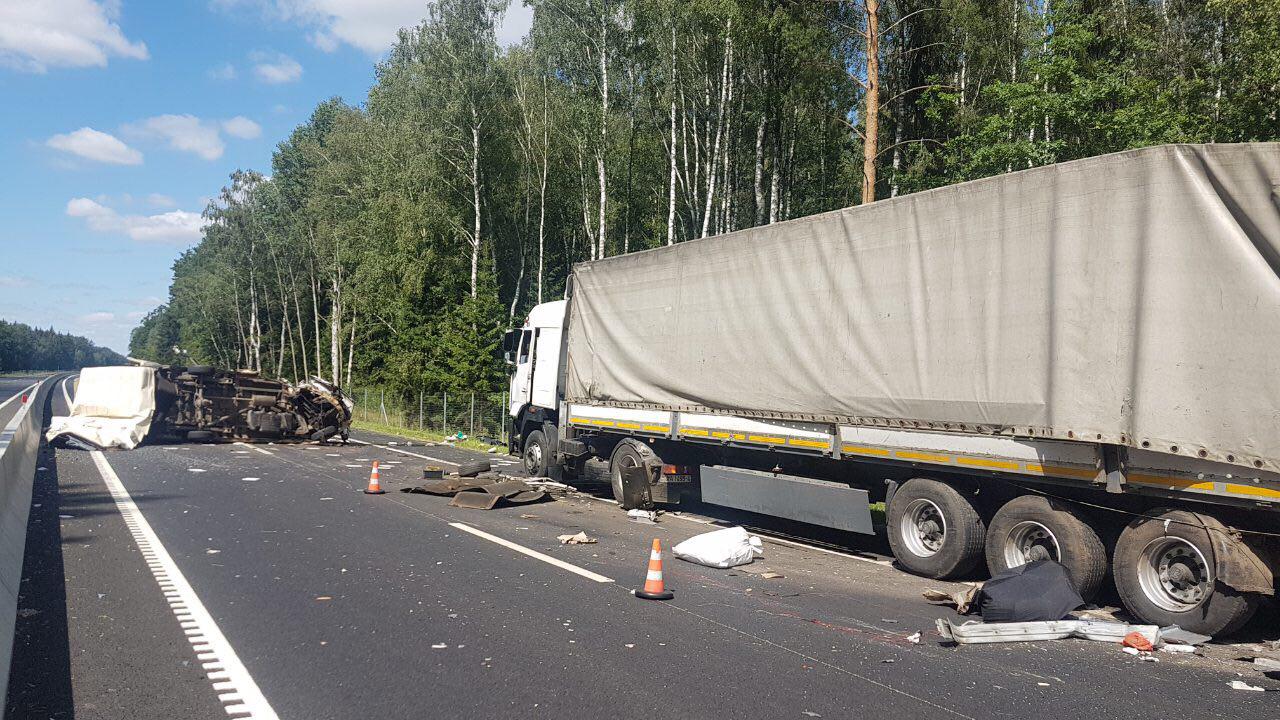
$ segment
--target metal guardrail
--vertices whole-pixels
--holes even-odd
[[[0,435],[0,697],[7,697],[7,687],[15,634],[18,597],[22,575],[28,519],[30,510],[37,459],[41,443],[41,432],[44,421],[44,404],[51,389],[67,375],[62,373],[44,379],[32,389],[27,389],[27,402],[10,420]]]

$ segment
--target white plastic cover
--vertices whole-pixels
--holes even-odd
[[[751,535],[742,527],[732,527],[697,535],[675,545],[671,550],[674,556],[683,560],[717,568],[728,568],[751,563],[758,556],[763,556],[762,542],[759,537]]]
[[[113,367],[84,368],[80,374],[70,416],[53,416],[46,438],[50,441],[62,435],[74,436],[102,448],[114,447],[129,449],[136,447],[148,432],[155,410],[155,394],[156,374],[153,368],[121,366]]]
[[[565,397],[570,402],[877,426],[994,433],[1112,443],[1280,471],[1280,144],[1161,146],[1027,170],[768,226],[579,265],[575,270],[568,323]]]

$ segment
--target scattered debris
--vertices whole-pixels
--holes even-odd
[[[921,632],[917,631],[911,635],[906,637],[907,641],[913,644],[920,644],[921,640]]]
[[[522,478],[526,484],[543,490],[549,493],[565,494],[577,492],[576,488],[572,486],[546,478]]]
[[[1181,628],[1177,625],[1170,625],[1160,629],[1159,637],[1161,641],[1169,643],[1194,646],[1203,644],[1212,640],[1211,636],[1201,634],[1188,631]]]
[[[318,601],[328,601],[332,599],[332,598],[333,597],[325,595],[327,596],[317,596],[315,599]]]
[[[1117,608],[1107,608],[1091,607],[1071,612],[1069,617],[1073,619],[1109,622],[1125,622],[1116,615]]]
[[[221,551],[217,549],[208,548],[210,549],[206,549],[206,554],[210,555],[219,554]]]
[[[978,644],[1054,640],[1074,637],[1094,641],[1120,644],[1127,634],[1136,632],[1154,645],[1160,629],[1154,625],[1137,625],[1077,620],[992,623],[970,621],[963,624],[955,624],[946,619],[937,619],[937,627],[944,640],[961,644]]]
[[[809,717],[820,718],[823,716],[818,713],[806,710],[802,712],[802,714]]]
[[[985,622],[1018,623],[1060,620],[1085,603],[1072,583],[1065,567],[1050,560],[1041,560],[1018,566],[998,573],[984,584],[976,602]]]
[[[1138,632],[1129,632],[1122,638],[1122,644],[1126,647],[1133,648],[1139,651],[1148,652],[1154,650],[1154,643]]]
[[[657,510],[646,510],[635,508],[627,511],[627,515],[632,521],[644,524],[656,524],[657,518]]]
[[[197,468],[190,468],[189,467],[188,472],[197,473],[202,473],[207,471],[205,469]]]
[[[925,600],[934,604],[942,604],[954,606],[958,614],[965,615],[969,612],[981,588],[981,584],[967,586],[960,590],[949,592],[932,589],[925,590],[922,594]]]
[[[495,454],[498,452],[498,448],[495,446],[491,446],[487,451],[487,453],[491,454]]]
[[[690,538],[672,547],[672,554],[676,557],[690,562],[723,569],[751,563],[755,557],[763,556],[763,546],[759,537],[748,534],[745,528],[739,526],[700,534]]]
[[[1265,692],[1264,688],[1257,686],[1251,685],[1245,682],[1238,680],[1233,680],[1229,683],[1231,688],[1237,690]]]
[[[574,535],[565,534],[557,537],[561,544],[592,544],[598,541],[594,538],[590,537],[586,535],[585,531],[581,531]]]
[[[533,514],[523,513],[519,517],[522,519],[537,519],[540,517]]]
[[[260,478],[256,477],[246,477],[242,478],[243,483],[244,482],[256,482],[260,480]]]
[[[1166,643],[1160,646],[1159,650],[1163,652],[1174,653],[1186,653],[1193,654],[1197,652],[1196,646],[1171,643]]]
[[[760,577],[766,579],[777,579],[786,577],[783,574],[771,571],[765,571],[767,572],[760,573]]]
[[[1255,657],[1253,660],[1253,664],[1261,670],[1268,673],[1276,672],[1280,672],[1280,660],[1263,657]]]
[[[500,501],[510,504],[527,504],[546,499],[548,495],[544,490],[518,478],[494,474],[480,478],[466,478],[452,474],[442,479],[411,488],[402,488],[402,492],[448,496],[453,496],[450,506],[488,510],[494,508]]]
[[[448,647],[449,646],[445,643],[437,643],[439,644],[435,644],[431,645],[432,649],[444,649]]]

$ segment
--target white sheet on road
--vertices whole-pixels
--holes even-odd
[[[86,368],[81,371],[76,393],[69,416],[54,416],[45,438],[50,441],[67,434],[76,437],[102,448],[114,447],[129,449],[136,447],[148,432],[155,410],[155,394],[156,374],[153,368],[129,366]]]

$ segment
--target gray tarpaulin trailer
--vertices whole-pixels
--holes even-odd
[[[887,497],[887,533],[896,556],[907,569],[940,578],[965,574],[984,559],[992,572],[1047,555],[1065,563],[1084,594],[1095,592],[1110,567],[1125,605],[1142,619],[1219,634],[1251,616],[1258,595],[1274,593],[1272,542],[1280,499],[1280,144],[1159,146],[1018,172],[801,219],[578,265],[567,302],[539,306],[509,345],[517,362],[513,388],[514,444],[537,471],[552,463],[574,472],[590,456],[610,459],[618,498],[627,499],[621,470],[634,464],[653,469],[643,497],[667,500],[696,486],[705,501],[846,529],[871,530],[866,501]]]

